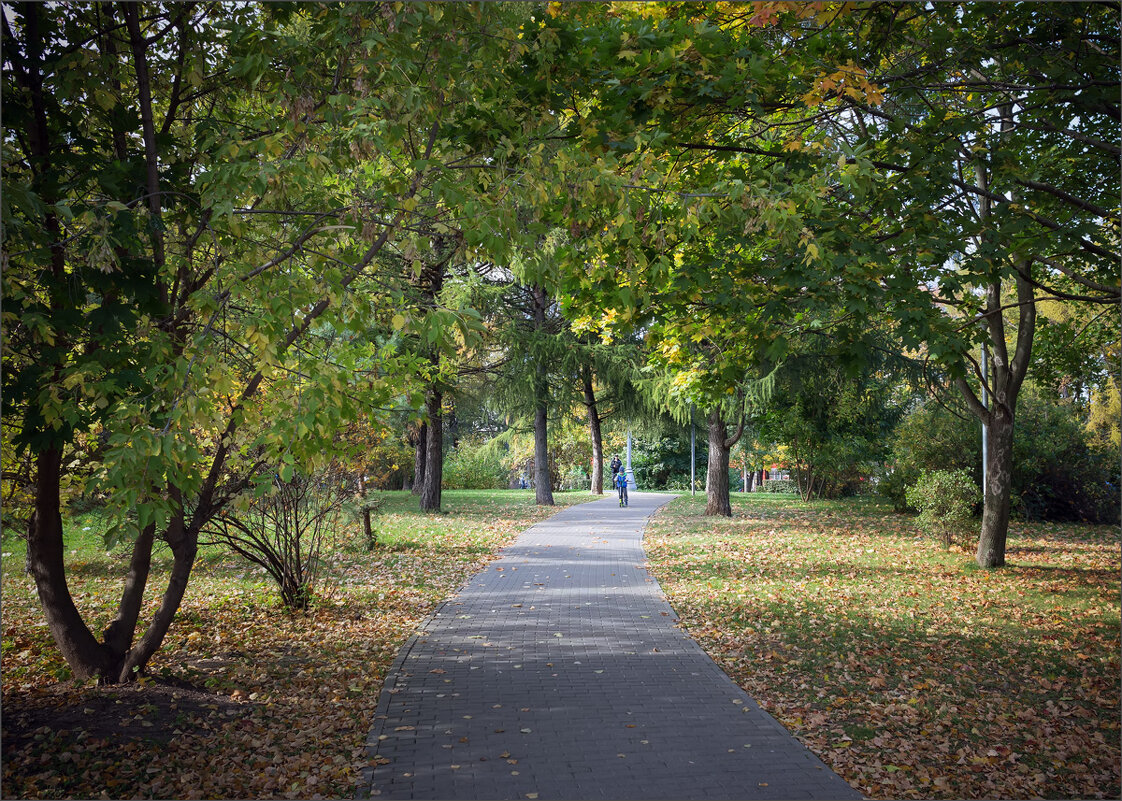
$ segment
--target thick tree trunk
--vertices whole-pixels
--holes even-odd
[[[536,504],[551,506],[555,503],[552,492],[552,484],[549,463],[547,421],[547,411],[544,405],[539,405],[535,413],[534,433],[535,445],[535,494]]]
[[[1003,411],[1002,407],[996,407],[987,428],[987,468],[985,501],[976,560],[979,566],[987,568],[998,567],[1005,564],[1006,543],[1011,503],[1014,419]]]
[[[718,410],[709,414],[708,425],[709,440],[706,487],[707,498],[706,515],[732,516],[728,474],[731,446],[726,445],[727,437],[727,427]]]
[[[535,445],[535,493],[537,505],[554,505],[548,447],[547,417],[549,398],[548,366],[543,360],[539,359],[536,366],[533,382],[535,409],[534,429]],[[532,287],[534,320],[534,327],[537,332],[544,332],[546,327],[546,312],[549,300],[544,287],[537,285]]]
[[[173,554],[173,564],[168,584],[156,613],[142,637],[125,657],[116,680],[122,682],[130,680],[136,672],[143,668],[162,643],[179,608],[186,591],[198,548],[198,536],[201,520],[198,515],[187,527],[181,508],[181,500],[173,489],[173,500],[180,508],[164,533]]]
[[[28,560],[48,627],[63,656],[77,678],[84,679],[105,674],[111,660],[85,623],[68,589],[64,561],[64,542],[60,509],[61,449],[51,448],[41,452],[36,459],[35,503],[30,525],[28,543],[29,555]]]
[[[727,424],[718,408],[710,412],[708,419],[709,446],[706,483],[707,503],[705,515],[732,516],[730,494],[729,471],[731,449],[740,440],[745,428],[745,419],[741,416],[736,433],[728,437]]]
[[[439,512],[441,508],[442,465],[443,459],[442,449],[443,439],[442,407],[443,393],[435,388],[430,388],[426,397],[426,404],[428,415],[425,456],[424,479],[420,495],[420,509],[424,511]]]
[[[588,412],[590,435],[592,447],[591,493],[599,495],[603,495],[603,472],[604,468],[601,423],[598,412],[592,378],[591,368],[586,364],[582,370],[582,378],[584,399]]]
[[[155,530],[151,525],[141,532],[135,544],[117,615],[104,631],[104,641],[100,644],[86,625],[74,603],[66,582],[62,528],[59,499],[60,451],[49,449],[39,455],[36,491],[36,504],[29,539],[30,562],[49,629],[65,659],[78,679],[96,677],[105,684],[129,681],[145,665],[161,644],[183,597],[197,549],[197,532],[185,532],[181,515],[169,526],[166,536],[174,555],[173,569],[161,606],[139,642],[133,647],[133,639],[149,574]]]
[[[424,482],[426,463],[426,457],[428,445],[427,440],[427,425],[423,423],[413,431],[410,438],[415,448],[412,494],[417,495],[421,494]]]

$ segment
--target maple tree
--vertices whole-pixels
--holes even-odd
[[[543,325],[554,299],[577,334],[641,332],[663,399],[680,414],[694,403],[709,417],[710,513],[729,515],[728,451],[795,342],[817,331],[834,337],[839,364],[868,363],[867,322],[886,312],[900,346],[927,357],[934,378],[958,389],[989,435],[986,503],[976,559],[985,567],[1004,563],[1017,401],[1031,364],[1042,301],[1111,308],[1117,301],[1118,35],[1109,5],[719,4],[644,6],[406,6],[11,5],[3,17],[5,110],[12,125],[4,153],[4,435],[6,496],[29,502],[28,553],[50,629],[76,673],[115,682],[134,676],[160,647],[188,585],[202,528],[220,512],[243,512],[276,472],[284,480],[329,460],[335,431],[357,420],[387,420],[400,408],[416,409],[419,493],[427,510],[440,509],[444,414],[454,357],[482,332],[480,311],[448,284],[448,273],[497,264],[535,294],[534,320]],[[64,505],[78,491],[104,496],[115,522],[107,537],[136,543],[116,618],[97,639],[71,597],[64,560]],[[136,638],[156,541],[168,541],[175,556],[160,607]],[[538,491],[548,493],[549,368],[538,354],[531,381],[541,442]],[[1089,329],[1084,313],[1054,314],[1055,328],[1076,333]],[[994,354],[992,371],[983,372],[974,353],[983,342]],[[1118,372],[1105,346],[1102,385]]]
[[[976,560],[987,568],[1003,564],[1017,396],[1031,365],[1039,301],[1054,298],[1087,304],[1117,305],[1118,216],[1116,199],[1118,47],[1115,13],[1109,6],[961,5],[765,3],[750,6],[685,4],[654,12],[641,7],[604,22],[593,9],[556,9],[557,36],[591,38],[595,64],[616,63],[614,71],[583,70],[580,58],[566,64],[585,88],[566,106],[572,133],[599,157],[603,190],[613,205],[585,215],[609,228],[591,243],[569,287],[631,324],[647,304],[662,304],[670,340],[713,336],[697,320],[730,334],[729,363],[742,371],[786,355],[788,338],[830,324],[839,305],[852,317],[838,333],[849,359],[860,362],[869,351],[860,322],[885,311],[894,319],[900,349],[922,350],[938,379],[956,387],[988,431],[987,491]],[[976,352],[983,341],[994,354],[991,369],[983,375]],[[626,263],[624,287],[613,284],[612,268]]]
[[[1032,363],[1039,302],[1055,297],[1090,304],[1117,304],[1118,216],[1111,176],[1116,172],[1118,107],[1110,92],[1118,85],[1116,14],[1106,7],[1069,5],[1052,7],[947,5],[928,8],[889,5],[864,7],[814,26],[775,17],[784,38],[797,43],[812,35],[822,38],[822,52],[852,53],[855,41],[863,44],[842,75],[825,67],[807,76],[805,124],[788,132],[791,152],[837,159],[838,186],[847,187],[852,226],[831,223],[815,225],[829,275],[866,274],[867,281],[844,280],[839,287],[849,309],[872,302],[892,311],[904,347],[922,348],[938,373],[962,393],[972,413],[985,424],[988,438],[985,503],[976,559],[985,568],[1004,564],[1004,537],[1008,527],[1016,400]],[[984,342],[994,355],[989,372],[982,371],[974,348]],[[796,280],[821,280],[821,268],[814,264]],[[866,244],[855,256],[851,250],[859,234]]]
[[[466,247],[508,249],[487,174],[462,147],[465,132],[493,159],[497,141],[521,125],[504,68],[511,53],[484,30],[504,22],[467,7],[256,7],[101,5],[76,10],[28,3],[5,15],[5,110],[20,132],[5,151],[4,217],[9,263],[4,273],[5,363],[5,417],[21,421],[13,447],[29,449],[37,463],[29,556],[52,633],[75,673],[117,682],[135,676],[161,644],[188,585],[201,528],[223,509],[237,510],[275,467],[283,479],[326,458],[335,429],[382,407],[428,372],[425,362],[393,339],[395,329],[430,338],[463,322],[437,308],[413,320],[401,313],[403,288],[379,277],[387,259],[406,257],[428,219],[425,202],[466,210],[478,226],[465,236]],[[64,560],[61,486],[78,434],[89,431],[101,438],[92,473],[118,521],[107,536],[135,538],[133,559],[117,618],[98,641],[69,596]],[[134,638],[156,539],[168,541],[176,555],[162,603],[141,638]]]

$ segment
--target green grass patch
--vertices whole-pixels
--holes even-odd
[[[861,791],[874,798],[1117,797],[1119,790],[1119,531],[1111,526],[1012,524],[1004,569],[977,570],[971,552],[945,549],[923,536],[911,521],[875,499],[804,503],[795,497],[734,494],[732,519],[704,517],[704,499],[684,496],[663,509],[649,528],[646,542],[651,566],[686,627],[745,689]]]

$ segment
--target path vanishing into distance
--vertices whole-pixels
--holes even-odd
[[[646,568],[641,536],[649,516],[674,495],[632,492],[630,508],[619,508],[615,496],[571,507],[526,530],[487,567],[442,606],[403,648],[386,680],[366,747],[368,760],[358,797],[436,799],[843,799],[862,797],[753,702],[675,623],[677,617]]]

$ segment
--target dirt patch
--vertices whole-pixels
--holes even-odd
[[[180,680],[162,678],[124,685],[104,687],[79,687],[66,683],[43,689],[33,695],[7,694],[3,701],[3,749],[7,757],[35,742],[46,739],[67,740],[101,740],[117,745],[135,741],[145,741],[166,744],[186,732],[249,714],[254,706]]]

